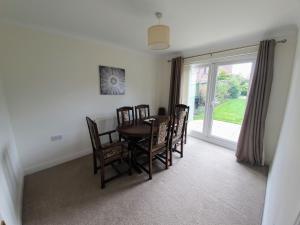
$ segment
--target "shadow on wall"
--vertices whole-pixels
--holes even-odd
[[[0,191],[2,196],[1,197],[4,201],[4,207],[10,209],[9,212],[13,218],[19,218],[19,214],[20,214],[18,206],[19,206],[19,202],[18,195],[19,189],[18,191],[19,183],[18,185],[17,175],[14,169],[13,164],[14,163],[13,158],[14,157],[10,151],[11,147],[9,144],[5,144],[1,150],[0,148],[0,178],[1,184]]]
[[[298,215],[294,224],[295,225],[300,225],[300,210],[298,214]]]
[[[2,170],[5,177],[4,177],[7,182],[7,183],[10,188],[9,187],[10,194],[11,196],[15,196],[12,194],[14,193],[18,190],[16,190],[17,182],[17,177],[14,171],[12,156],[10,154],[10,150],[9,152],[10,147],[8,143],[7,146],[6,144],[1,152],[0,158],[1,164],[0,162],[1,168]]]

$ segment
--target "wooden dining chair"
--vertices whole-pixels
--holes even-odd
[[[130,106],[126,106],[119,108],[116,110],[117,114],[117,118],[118,126],[121,126],[125,124],[130,124],[134,122],[135,118],[134,112],[134,108]]]
[[[179,112],[184,111],[186,112],[186,118],[187,116],[185,123],[184,138],[184,142],[186,145],[187,139],[187,130],[188,124],[189,110],[189,106],[188,106],[184,104],[179,104],[175,105],[175,114],[179,115]]]
[[[143,104],[135,106],[135,113],[136,119],[145,119],[150,117],[150,106],[145,104]]]
[[[174,114],[172,118],[172,122],[170,140],[170,164],[171,166],[173,161],[172,158],[172,152],[176,152],[179,153],[181,158],[183,157],[183,153],[184,137],[186,122],[187,116],[187,112],[185,111],[181,111],[177,114],[174,113]],[[177,145],[180,144],[180,150],[177,150]]]
[[[135,119],[134,108],[131,106],[123,106],[125,107],[121,107],[117,109],[116,108],[117,115],[117,119],[118,125],[119,127],[123,126],[126,126],[134,124]],[[119,135],[120,141],[123,140],[127,141],[127,138],[125,136]]]
[[[144,170],[145,172],[149,174],[149,179],[152,179],[152,168],[153,160],[156,159],[160,161],[165,165],[165,169],[168,169],[169,163],[169,156],[170,130],[170,121],[169,117],[166,117],[155,120],[152,120],[148,122],[145,122],[145,125],[149,127],[150,133],[148,137],[143,141],[136,144],[137,149],[141,150],[141,152],[147,155],[148,170],[144,165],[139,163],[140,168]]]
[[[101,180],[101,188],[103,189],[106,183],[122,175],[126,172],[131,173],[131,165],[130,156],[126,147],[121,141],[113,142],[112,138],[112,134],[117,131],[114,130],[102,133],[99,134],[97,124],[93,120],[86,116],[86,119],[89,131],[91,141],[93,150],[93,163],[94,173],[95,175],[100,168]],[[113,164],[115,163],[124,161],[124,159],[127,159],[128,166],[128,171],[122,172]],[[105,167],[110,165],[116,171],[116,175],[106,179],[105,172]],[[109,144],[102,144],[100,137],[106,136],[104,135],[108,135],[109,140]]]

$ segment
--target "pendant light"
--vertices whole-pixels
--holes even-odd
[[[169,26],[160,24],[160,20],[162,17],[162,13],[160,12],[156,12],[155,15],[157,18],[159,22],[158,25],[154,25],[148,28],[148,47],[153,50],[161,50],[168,49],[170,46],[170,31]]]

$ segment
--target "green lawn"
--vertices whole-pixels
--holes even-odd
[[[240,99],[230,99],[215,107],[213,115],[213,119],[215,120],[233,123],[236,124],[241,124],[242,122],[246,106],[246,99],[242,99],[238,98]],[[202,120],[204,117],[204,112],[200,112],[194,116],[194,120]]]

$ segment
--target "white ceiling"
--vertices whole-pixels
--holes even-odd
[[[154,11],[160,11],[164,13],[162,22],[170,26],[171,30],[171,48],[162,53],[179,51],[193,48],[220,41],[264,31],[289,24],[296,24],[300,19],[300,0],[0,0],[0,19],[32,26],[66,33],[113,43],[122,46],[139,50],[147,50],[147,28],[157,22],[154,16]]]

